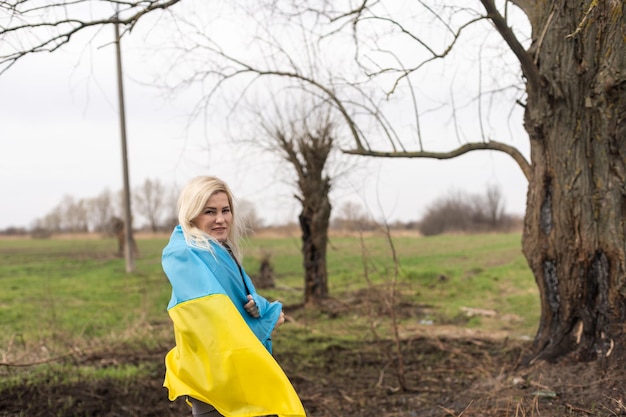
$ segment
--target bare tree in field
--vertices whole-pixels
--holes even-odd
[[[491,226],[495,229],[502,218],[504,214],[504,199],[503,194],[501,188],[493,184],[488,186],[485,194],[484,201],[484,210],[488,216],[488,220]]]
[[[178,211],[177,202],[180,191],[177,186],[172,186],[167,188],[167,189],[164,201],[165,209],[163,224],[164,230],[170,232],[178,223]]]
[[[62,215],[62,220],[63,230],[66,232],[88,232],[88,229],[87,203],[82,199],[77,200],[73,197],[69,195],[65,195],[58,207],[60,212]]]
[[[48,233],[57,233],[62,231],[62,214],[59,206],[56,206],[51,212],[47,214],[42,218],[35,220],[33,228],[35,230],[44,231]]]
[[[263,220],[259,217],[257,209],[255,205],[251,202],[247,200],[240,200],[238,204],[237,210],[238,214],[244,221],[246,225],[246,228],[253,232],[259,230],[263,225]]]
[[[363,207],[355,202],[349,201],[341,205],[338,212],[333,221],[333,225],[336,229],[351,231],[361,231],[376,228],[377,224],[368,217]]]
[[[308,305],[317,305],[328,296],[327,252],[329,223],[331,212],[331,206],[329,194],[331,189],[331,178],[329,174],[329,159],[336,143],[335,128],[328,112],[323,107],[313,108],[307,111],[302,111],[300,117],[296,117],[297,111],[284,111],[289,115],[282,118],[279,116],[280,112],[262,122],[263,132],[261,136],[268,147],[283,158],[293,170],[298,192],[295,196],[301,206],[301,211],[298,217],[301,233],[305,288],[303,301]]]
[[[110,221],[114,213],[113,200],[113,196],[110,190],[106,189],[96,197],[87,200],[86,202],[88,209],[88,219],[91,226],[92,230],[103,233],[108,232]]]
[[[281,2],[259,0],[248,4],[256,6],[254,18],[262,20],[265,12],[272,23],[255,37],[254,47],[230,53],[215,42],[203,43],[189,34],[184,53],[201,53],[207,63],[197,73],[196,81],[206,81],[207,100],[232,78],[286,77],[307,84],[310,93],[327,98],[344,118],[347,133],[353,138],[352,154],[375,157],[451,159],[474,151],[492,151],[509,155],[529,181],[523,236],[523,251],[537,283],[541,299],[541,317],[534,343],[534,359],[556,360],[564,357],[584,361],[610,356],[615,347],[626,342],[623,320],[626,315],[626,211],[624,207],[626,188],[626,16],[622,0],[501,0],[425,0],[404,3],[400,10],[390,1],[329,2],[325,1]],[[82,29],[115,21],[110,13],[101,19],[71,19],[71,13],[50,13],[51,8],[69,9],[87,2],[50,3],[28,14],[29,1],[0,4],[13,20],[0,26],[0,72],[27,53],[55,49]],[[338,63],[332,70],[313,72],[297,63],[297,51],[284,45],[295,42],[288,27],[317,39],[311,42],[328,53],[323,57]],[[523,126],[528,136],[523,143],[507,141],[492,125],[506,117],[500,110],[508,106],[513,115],[516,105],[523,109]],[[170,7],[175,1],[150,1],[135,3],[121,1],[121,20],[131,26],[153,9]],[[443,111],[444,135],[429,126],[436,111]],[[450,70],[465,53],[474,61],[456,71]],[[403,99],[402,111],[390,106]],[[434,139],[445,137],[452,139],[438,145]],[[523,147],[529,147],[529,157],[524,156]],[[447,80],[438,76],[443,73],[451,75]],[[172,64],[190,61],[171,59]]]
[[[146,179],[142,185],[135,190],[134,195],[135,201],[134,201],[137,214],[147,219],[151,230],[155,234],[159,229],[161,220],[165,206],[165,200],[166,196],[165,192],[165,188],[161,182],[157,179],[154,180]]]

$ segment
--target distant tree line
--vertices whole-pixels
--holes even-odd
[[[502,193],[498,187],[489,186],[484,194],[473,194],[461,192],[452,192],[439,198],[426,207],[425,212],[421,219],[407,222],[397,221],[390,225],[393,230],[414,230],[425,236],[452,233],[506,232],[520,227],[521,217],[506,213]],[[30,235],[41,237],[64,233],[99,233],[105,235],[115,234],[115,228],[122,219],[122,191],[114,192],[106,189],[97,196],[90,198],[77,199],[69,195],[64,196],[58,205],[42,218],[35,219],[30,227],[9,227],[0,231],[4,235]],[[141,186],[135,188],[132,193],[133,222],[136,230],[156,233],[169,231],[178,223],[176,204],[179,189],[174,186],[167,186],[158,180],[147,179]],[[330,224],[330,229],[337,231],[374,231],[380,228],[380,221],[371,216],[360,204],[350,201],[345,203],[337,209]],[[239,200],[239,213],[245,218],[251,231],[257,231],[266,227],[251,202],[244,200]]]
[[[459,192],[455,192],[439,198],[428,206],[417,227],[421,234],[427,236],[448,233],[469,233],[506,232],[516,228],[521,229],[521,216],[514,216],[505,212],[504,200],[500,188],[493,186],[489,186],[484,195]]]
[[[61,233],[93,233],[112,234],[115,228],[123,218],[123,196],[121,191],[114,192],[106,189],[95,197],[77,199],[70,195],[63,196],[59,204],[43,217],[35,219],[30,227],[26,228],[11,227],[4,230],[2,234],[30,234],[41,237]],[[168,229],[177,222],[176,217],[176,202],[178,190],[174,187],[167,187],[158,180],[146,179],[144,183],[132,191],[133,226],[138,229],[156,232]]]
[[[38,237],[46,237],[53,234],[74,233],[99,233],[105,235],[114,235],[119,225],[123,220],[123,198],[122,191],[113,191],[106,189],[96,196],[78,199],[70,195],[63,196],[58,204],[48,213],[42,217],[35,219],[29,227],[10,226],[0,231],[0,235],[30,235]],[[131,193],[132,198],[133,226],[135,230],[151,232],[168,232],[178,223],[177,216],[177,200],[180,189],[174,185],[166,185],[157,179],[147,179],[139,186],[134,188]],[[250,229],[254,230],[262,227],[262,221],[257,215],[250,202],[241,199],[239,203],[239,213],[246,218]]]
[[[506,232],[521,228],[521,215],[513,215],[505,212],[505,203],[500,187],[490,185],[483,194],[475,194],[463,192],[452,192],[439,198],[427,206],[421,219],[415,221],[401,222],[397,221],[390,224],[391,229],[400,230],[415,230],[424,236],[428,236],[449,233],[471,233]],[[372,231],[380,228],[380,222],[368,215],[360,205],[352,202],[348,202],[341,206],[331,223],[331,228],[335,230],[358,231]]]

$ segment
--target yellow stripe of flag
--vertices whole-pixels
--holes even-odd
[[[168,388],[170,401],[187,395],[213,405],[222,415],[230,417],[252,417],[268,415],[276,415],[280,417],[306,417],[302,404],[292,385],[278,364],[249,328],[229,298],[223,294],[214,294],[181,303],[168,310],[174,325],[176,345],[166,356],[166,375],[164,386]]]

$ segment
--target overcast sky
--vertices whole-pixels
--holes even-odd
[[[118,191],[123,186],[114,45],[106,45],[107,32],[102,31],[98,47],[87,48],[79,43],[52,54],[41,54],[24,58],[0,78],[0,229],[12,226],[30,227],[34,220],[45,216],[68,195],[77,199],[95,197],[105,190]],[[124,54],[126,112],[130,177],[131,186],[138,186],[147,179],[158,179],[166,185],[181,185],[194,176],[208,174],[220,176],[228,182],[238,198],[253,202],[260,216],[269,223],[279,224],[297,220],[298,205],[288,184],[288,168],[272,166],[262,154],[248,155],[249,150],[233,146],[222,126],[211,125],[207,133],[199,123],[186,130],[192,103],[182,100],[168,101],[158,92],[137,82],[150,78],[141,75],[155,68],[143,68],[142,60],[130,52]],[[458,191],[483,194],[489,184],[499,186],[504,194],[506,211],[521,215],[525,208],[527,183],[519,168],[508,155],[494,152],[474,152],[453,160],[397,159],[352,159],[359,167],[353,174],[337,179],[331,198],[336,209],[348,200],[362,205],[376,217],[403,221],[418,220],[427,206],[447,193]],[[523,127],[519,124],[516,145],[525,150]]]

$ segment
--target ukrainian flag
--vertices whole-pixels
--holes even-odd
[[[181,396],[189,396],[212,405],[225,417],[253,417],[271,415],[282,417],[302,417],[306,416],[300,400],[291,383],[271,354],[271,333],[283,307],[277,302],[270,303],[257,294],[249,277],[237,264],[226,250],[215,243],[213,253],[189,246],[185,241],[181,228],[177,225],[163,253],[163,268],[172,286],[172,296],[167,310],[174,324],[176,345],[166,356],[166,372],[164,385],[169,391],[169,397],[172,401]],[[260,317],[255,319],[243,309],[249,291],[259,307]]]

